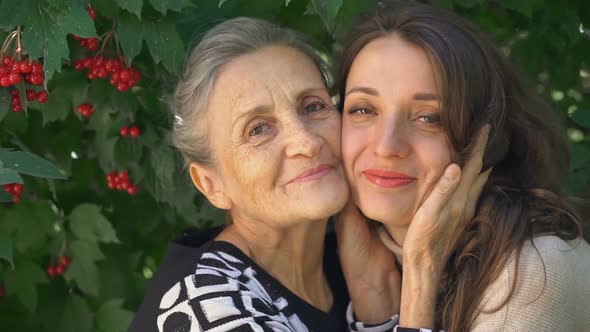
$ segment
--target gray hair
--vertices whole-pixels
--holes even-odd
[[[267,46],[280,45],[294,48],[306,55],[315,63],[322,74],[324,81],[328,87],[331,80],[325,63],[301,35],[291,30],[283,28],[264,20],[244,17],[240,17],[225,21],[212,28],[192,50],[187,60],[184,73],[177,86],[174,101],[174,121],[172,133],[172,144],[181,152],[186,168],[193,162],[211,166],[214,162],[210,152],[206,123],[204,117],[210,95],[219,71],[224,65],[241,56],[258,50]]]

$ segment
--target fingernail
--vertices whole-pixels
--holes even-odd
[[[454,164],[452,164],[446,168],[444,175],[445,178],[452,182],[456,180],[458,178],[460,171],[459,173],[459,169],[458,165]]]

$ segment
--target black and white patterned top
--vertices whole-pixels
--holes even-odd
[[[336,238],[326,238],[326,254],[324,260],[326,274],[334,295],[334,304],[330,312],[324,312],[314,307],[293,293],[262,269],[239,249],[230,243],[221,241],[212,241],[196,247],[194,240],[189,235],[170,243],[167,254],[151,282],[143,302],[129,329],[130,332],[179,332],[216,331],[347,331],[345,313],[349,300],[336,253]]]

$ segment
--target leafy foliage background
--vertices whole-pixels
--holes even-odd
[[[30,152],[52,162],[68,178],[20,176],[7,164],[0,163],[0,184],[24,181],[23,200],[18,203],[0,203],[0,285],[7,293],[0,298],[0,329],[7,331],[124,331],[142,299],[146,287],[164,253],[168,241],[191,227],[203,229],[220,222],[222,217],[199,196],[180,166],[180,157],[168,146],[171,120],[168,104],[187,51],[209,27],[224,19],[239,16],[261,17],[301,31],[315,41],[318,49],[330,59],[341,50],[341,38],[359,13],[375,5],[376,0],[114,0],[89,1],[99,15],[93,22],[85,10],[89,3],[83,0],[0,0],[0,41],[19,25],[23,28],[23,52],[44,63],[49,101],[45,104],[29,103],[26,114],[10,112],[10,90],[0,87],[0,147]],[[488,32],[560,114],[570,136],[572,153],[569,188],[576,196],[590,198],[590,2],[584,0],[499,0],[432,0],[435,4],[449,8],[467,17]],[[73,69],[73,61],[92,55],[68,35],[94,37],[115,30],[123,54],[131,64],[142,72],[142,78],[134,89],[121,93],[104,80],[89,81],[84,74]],[[139,185],[139,193],[134,196],[107,189],[106,176],[109,171],[128,169],[132,182]],[[64,275],[50,279],[45,268],[64,254],[72,256],[72,262]],[[143,135],[136,139],[120,137],[119,128],[133,122],[140,126]],[[75,112],[76,106],[86,102],[94,104],[95,113],[88,121]],[[114,43],[105,49],[105,55],[116,56]],[[0,188],[0,198],[9,195]]]

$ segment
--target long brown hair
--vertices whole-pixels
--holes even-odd
[[[340,96],[345,96],[346,80],[353,61],[364,46],[378,38],[395,34],[424,49],[438,73],[438,82],[442,95],[442,123],[451,146],[457,153],[454,161],[462,165],[472,151],[475,133],[486,123],[492,124],[484,159],[484,169],[493,166],[493,171],[480,197],[475,217],[469,222],[461,239],[446,265],[437,308],[437,326],[449,331],[468,331],[480,310],[480,304],[485,290],[500,274],[514,252],[517,265],[524,242],[542,234],[554,234],[567,241],[581,237],[579,218],[565,197],[563,185],[566,181],[569,161],[567,138],[558,118],[538,96],[526,88],[516,71],[487,37],[476,27],[455,14],[432,6],[414,3],[392,3],[378,8],[364,17],[350,32],[343,52],[339,82]],[[515,288],[514,282],[508,296],[495,312],[508,302]]]

